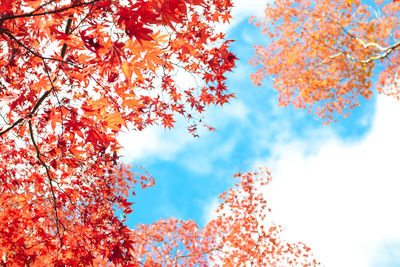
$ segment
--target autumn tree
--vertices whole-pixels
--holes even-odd
[[[385,1],[381,0],[365,2],[358,0],[333,1],[315,0],[311,1],[283,0],[267,5],[264,18],[254,20],[254,24],[261,27],[263,33],[267,35],[268,41],[267,46],[255,45],[255,57],[250,62],[259,68],[251,77],[255,84],[260,85],[266,75],[274,80],[273,86],[279,93],[279,105],[286,106],[291,104],[298,108],[308,109],[310,113],[314,111],[326,122],[331,121],[337,113],[346,117],[351,109],[358,106],[361,98],[369,99],[373,93],[373,86],[371,82],[372,75],[377,68],[380,72],[376,87],[378,92],[393,96],[399,99],[400,95],[398,75],[399,71],[398,50],[400,43],[400,6],[398,1]]]
[[[316,266],[321,265],[311,253],[310,248],[302,243],[292,243],[281,238],[282,227],[271,220],[271,211],[261,189],[269,184],[271,177],[269,170],[261,169],[257,172],[234,175],[238,180],[234,187],[220,195],[221,203],[216,214],[216,218],[207,224],[201,231],[195,222],[178,220],[173,218],[161,220],[150,225],[138,225],[132,235],[134,242],[134,250],[145,266]]]
[[[60,266],[92,265],[99,261],[123,265],[139,261],[131,250],[135,244],[124,220],[115,214],[118,209],[127,214],[133,211],[127,197],[136,185],[143,187],[153,184],[153,179],[148,175],[131,173],[129,167],[119,162],[121,147],[116,138],[122,129],[141,130],[149,125],[158,124],[168,128],[173,127],[177,116],[188,121],[189,131],[194,134],[202,113],[207,106],[227,103],[232,96],[225,86],[225,73],[233,68],[236,57],[228,50],[230,41],[214,29],[217,23],[230,21],[231,0],[66,0],[0,0],[0,112],[2,122],[0,126],[0,254],[2,264],[9,266],[55,265]],[[197,82],[197,88],[183,87],[176,81],[176,72],[189,72]]]

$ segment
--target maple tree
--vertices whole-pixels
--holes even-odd
[[[22,266],[27,265],[86,266],[100,260],[114,264],[122,264],[135,261],[131,232],[124,223],[125,219],[115,216],[118,209],[127,214],[133,212],[128,197],[136,184],[144,188],[155,182],[148,174],[136,174],[119,161],[121,147],[116,138],[124,127],[139,131],[152,124],[160,124],[167,128],[172,127],[178,115],[190,122],[189,131],[194,133],[200,120],[196,115],[201,114],[209,104],[225,104],[234,95],[227,92],[225,84],[225,73],[233,68],[236,57],[229,50],[229,40],[215,30],[215,24],[229,21],[232,2],[228,0],[85,0],[0,0],[0,111],[2,122],[0,126],[0,182],[0,254],[2,264]],[[198,83],[198,88],[184,88],[176,81],[175,74],[182,70],[193,75]]]
[[[265,76],[270,76],[274,81],[274,87],[279,93],[279,104],[285,106],[292,104],[296,107],[314,111],[327,123],[333,120],[336,113],[346,117],[351,109],[359,105],[360,98],[369,99],[373,93],[371,79],[375,67],[380,67],[379,81],[376,86],[378,92],[400,98],[399,82],[397,78],[399,69],[398,58],[398,48],[400,44],[400,22],[399,18],[400,6],[397,1],[376,0],[375,5],[358,0],[334,1],[315,0],[311,1],[283,0],[268,4],[265,13],[265,17],[254,20],[254,24],[262,28],[262,33],[267,35],[269,40],[266,46],[255,45],[255,57],[249,62],[258,67],[257,71],[250,76],[255,84],[260,85]]]

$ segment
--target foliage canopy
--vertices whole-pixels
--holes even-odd
[[[400,5],[394,1],[375,0],[376,6],[368,5],[359,0],[310,1],[282,0],[268,5],[265,11],[265,17],[254,21],[270,39],[266,46],[255,45],[255,57],[250,62],[259,69],[250,76],[255,84],[260,85],[265,76],[271,76],[274,81],[274,87],[279,93],[279,105],[286,106],[291,104],[298,108],[304,108],[314,112],[326,122],[330,122],[334,117],[335,113],[345,116],[349,115],[349,110],[359,105],[360,98],[370,99],[372,92],[371,78],[374,70],[377,66],[383,66],[377,85],[378,92],[393,96],[399,99],[400,95],[398,76],[399,67],[398,58],[398,48],[400,44]]]

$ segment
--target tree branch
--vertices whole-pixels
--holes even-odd
[[[50,80],[52,86],[52,90],[54,91],[54,87],[53,82],[54,82],[56,78],[52,81],[49,75],[47,66],[45,62],[45,60],[53,60],[58,61],[64,63],[72,64],[76,67],[81,68],[72,63],[57,59],[44,57],[32,50],[17,39],[10,33],[4,30],[0,32],[1,33],[5,34],[8,36],[31,53],[36,56],[42,59],[45,69],[46,72]],[[34,114],[45,99],[47,98],[51,91],[50,90],[45,92],[44,93],[39,99],[31,110],[29,114],[28,113],[28,118],[31,118],[33,114]],[[20,118],[11,125],[11,126],[0,132],[0,136],[1,136],[5,134],[16,126],[20,123],[24,121],[26,119]],[[72,21],[72,16],[69,16],[66,27],[65,32],[67,34],[69,34],[71,29]],[[64,42],[61,53],[61,58],[65,57],[67,46]],[[0,22],[1,24],[1,19]]]
[[[10,16],[6,16],[0,19],[0,24],[5,21],[19,18],[30,17],[42,16],[44,15],[60,13],[66,11],[70,9],[73,9],[77,7],[89,5],[97,2],[101,0],[92,0],[92,1],[81,3],[76,4],[66,7],[49,11],[44,12],[40,13],[34,13],[35,11],[28,13],[18,15]]]
[[[30,118],[31,118],[33,114],[34,114],[41,104],[50,93],[52,91],[46,91],[38,101],[35,105],[30,112],[27,117]],[[20,123],[24,121],[25,119],[20,118],[11,125],[11,126],[4,130],[0,132],[0,136],[4,135],[6,133],[12,129]]]
[[[0,132],[0,136],[4,135],[5,134],[16,126],[23,121],[25,120],[21,118],[19,119],[12,124],[11,126]]]
[[[30,133],[31,140],[34,146],[36,153],[36,155],[42,166],[45,168],[47,177],[49,182],[51,191],[54,208],[56,219],[56,225],[57,235],[59,238],[61,243],[62,243],[62,239],[60,235],[60,231],[59,226],[60,224],[65,231],[66,227],[63,224],[59,218],[58,213],[57,202],[54,190],[53,181],[51,177],[50,171],[48,166],[47,165],[43,160],[41,156],[42,155],[38,147],[34,137],[32,124],[31,120],[28,120],[28,124]]]
[[[70,32],[72,33],[74,31],[86,20],[91,13],[93,9],[94,5],[93,2],[92,4],[89,11],[85,16],[78,24],[79,25],[75,26],[73,29],[72,28]]]
[[[382,53],[375,56],[372,56],[366,59],[362,60],[357,59],[352,56],[348,52],[342,51],[334,55],[328,57],[327,59],[336,57],[342,54],[344,55],[351,60],[355,61],[360,63],[367,64],[373,61],[383,59],[387,57],[390,54],[397,48],[400,46],[400,41],[398,41],[392,45],[388,47],[384,47],[374,42],[366,42],[359,38],[355,35],[349,32],[341,23],[336,20],[324,15],[319,15],[313,14],[313,16],[318,17],[324,18],[329,21],[336,23],[341,28],[344,33],[352,38],[362,45],[364,48],[373,47],[379,49]]]
[[[374,56],[370,57],[365,60],[359,60],[359,62],[366,64],[372,61],[377,60],[383,59],[387,57],[390,54],[397,48],[400,46],[400,41],[397,42],[391,46],[386,48],[384,52],[384,53]],[[371,44],[370,42],[369,44]],[[368,45],[367,43],[366,45]]]
[[[178,265],[178,260],[182,258],[187,258],[194,257],[205,254],[209,254],[215,251],[220,251],[220,249],[219,248],[215,248],[213,249],[209,249],[211,250],[195,253],[189,254],[178,256],[175,257],[173,261],[174,267],[177,267]]]
[[[71,62],[70,62],[60,59],[49,57],[42,56],[42,55],[35,51],[30,48],[23,43],[10,33],[7,31],[3,31],[5,30],[1,31],[0,32],[6,35],[11,39],[13,40],[19,45],[35,56],[40,58],[40,59],[56,61],[62,63],[68,64],[80,69],[84,69],[83,68]],[[62,53],[61,54],[62,58],[64,58],[67,46],[64,42],[62,49]]]

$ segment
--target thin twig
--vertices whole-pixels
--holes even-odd
[[[107,95],[111,100],[117,108],[118,110],[122,109],[122,108],[110,94],[106,88],[94,77],[93,76],[92,74],[89,74],[90,77],[104,90]]]
[[[71,28],[70,34],[71,33],[77,29],[88,17],[91,13],[93,9],[94,5],[93,2],[92,4],[89,11],[85,16],[78,24],[79,25],[75,26],[72,30]]]
[[[40,10],[47,6],[48,5],[53,4],[51,3],[55,2],[55,0],[51,0],[43,4],[37,8],[33,11],[30,13],[35,13]]]

